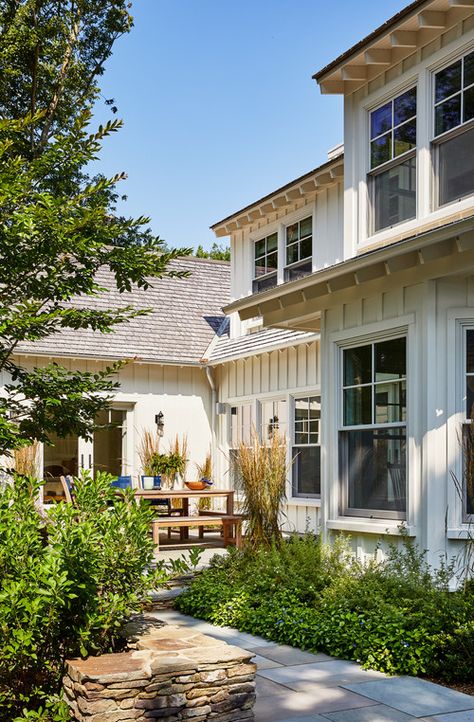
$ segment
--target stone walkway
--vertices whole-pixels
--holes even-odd
[[[414,719],[429,722],[474,722],[474,697],[457,692],[423,680],[410,677],[390,677],[374,671],[365,671],[356,663],[333,658],[323,654],[312,654],[288,646],[271,643],[264,639],[229,628],[217,627],[173,610],[157,611],[154,616],[166,622],[194,628],[200,632],[253,652],[257,666],[257,701],[255,707],[255,722],[365,722],[409,722]]]

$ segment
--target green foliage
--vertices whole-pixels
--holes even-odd
[[[392,674],[433,674],[459,680],[472,680],[473,662],[473,633],[474,589],[470,587],[458,592],[448,592],[448,582],[453,570],[442,566],[436,573],[428,566],[424,556],[409,539],[403,539],[401,547],[390,546],[385,561],[364,566],[354,559],[342,537],[337,538],[333,546],[322,544],[320,540],[308,534],[301,538],[294,536],[279,546],[242,553],[235,552],[223,559],[215,559],[208,570],[201,573],[175,604],[182,611],[222,625],[227,625],[283,643],[358,661],[365,666]]]
[[[0,719],[11,719],[29,709],[27,720],[43,713],[45,719],[60,719],[48,711],[47,704],[59,714],[60,706],[53,704],[51,696],[59,692],[62,667],[65,658],[120,649],[120,628],[130,614],[139,610],[148,593],[170,577],[163,565],[150,572],[153,550],[149,527],[153,512],[147,504],[136,504],[131,489],[118,496],[110,486],[111,476],[99,473],[95,479],[86,475],[75,481],[75,504],[59,503],[41,517],[36,507],[39,484],[23,477],[17,477],[12,485],[7,484],[0,494]]]
[[[230,246],[225,246],[214,242],[212,245],[210,250],[206,251],[202,245],[198,245],[195,252],[195,257],[200,258],[208,258],[213,260],[230,261],[231,259],[231,251]]]

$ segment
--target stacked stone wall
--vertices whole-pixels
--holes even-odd
[[[135,623],[135,630],[132,624],[132,650],[122,653],[104,655],[83,660],[75,659],[67,662],[63,685],[68,703],[77,722],[118,722],[132,720],[147,722],[158,719],[166,722],[251,722],[254,718],[252,710],[255,700],[255,681],[256,665],[251,662],[252,653],[185,628]]]

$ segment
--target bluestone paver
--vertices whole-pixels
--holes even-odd
[[[344,684],[345,688],[368,697],[379,702],[417,717],[432,716],[447,713],[474,709],[474,697],[432,683],[425,680],[404,676],[402,677],[388,678],[377,681],[358,683]]]
[[[345,709],[354,709],[375,704],[369,699],[356,694],[350,693],[340,687],[326,687],[322,686],[318,694],[299,692],[289,690],[284,694],[277,694],[265,696],[259,696],[257,691],[257,700],[255,706],[255,722],[286,722],[289,718],[314,714],[322,714],[333,711]]]
[[[329,661],[285,666],[277,669],[262,670],[261,674],[271,680],[297,690],[305,690],[309,684],[317,684],[326,683],[333,685],[343,682],[371,680],[376,679],[385,679],[383,674],[373,671],[364,671],[357,663],[333,659]]]
[[[313,663],[333,660],[330,656],[321,653],[315,654],[308,652],[286,645],[280,645],[275,644],[262,647],[244,647],[256,653],[281,664],[292,666],[296,665]]]
[[[333,722],[412,722],[419,721],[419,719],[394,708],[378,704],[373,706],[361,708],[356,710],[354,709],[328,713],[325,718]]]
[[[436,715],[430,718],[430,722],[474,722],[474,709],[469,710],[450,713],[446,714]]]

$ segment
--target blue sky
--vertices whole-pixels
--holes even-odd
[[[323,96],[310,76],[407,4],[401,0],[341,0],[332,4],[322,0],[134,0],[135,26],[130,35],[118,40],[102,81],[103,96],[115,100],[126,127],[107,140],[97,167],[108,175],[124,169],[129,176],[119,189],[129,197],[121,209],[126,215],[150,215],[152,230],[173,246],[210,246],[214,238],[208,226],[325,161],[328,149],[342,141],[342,102],[339,96]],[[99,106],[96,118],[102,121],[111,111]]]

